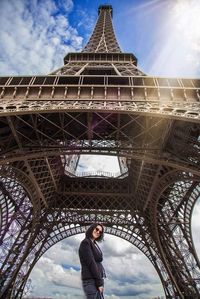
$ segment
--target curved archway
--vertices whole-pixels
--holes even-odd
[[[152,264],[160,278],[162,284],[165,292],[165,285],[169,278],[167,273],[162,262],[159,257],[159,255],[157,252],[156,246],[150,244],[150,237],[147,232],[144,231],[143,234],[146,233],[146,238],[148,238],[148,243],[145,243],[142,239],[140,235],[141,231],[139,231],[137,225],[133,231],[133,227],[125,227],[113,225],[111,226],[105,226],[105,231],[107,234],[119,237],[119,238],[127,241],[139,249],[149,260]],[[47,251],[50,248],[57,243],[71,236],[83,233],[86,230],[87,226],[83,225],[71,225],[71,228],[68,224],[65,228],[64,226],[61,231],[55,231],[46,238],[45,241],[40,241],[37,246],[33,249],[32,253],[29,257],[24,263],[29,264],[29,269],[27,272],[21,285],[21,289],[23,289],[28,278],[31,272],[35,265],[39,260]]]
[[[164,295],[162,285],[157,275],[156,271],[149,261],[147,257],[127,240],[123,239],[116,235],[110,234],[107,227],[107,232],[105,236],[105,241],[100,245],[104,254],[104,266],[105,266],[108,279],[105,280],[107,298],[124,298],[122,296],[129,293],[130,298],[138,298],[138,294],[143,295],[143,299],[148,294],[147,298]],[[65,292],[69,294],[69,298],[75,299],[83,298],[83,294],[81,289],[80,274],[80,265],[78,257],[78,247],[81,239],[85,237],[81,233],[59,241],[49,249],[45,253],[38,261],[33,270],[31,276],[33,287],[37,285],[37,289],[33,289],[33,295],[53,297],[53,292],[54,291],[53,284],[57,285],[56,292],[60,293],[59,298],[63,297],[60,295]],[[52,292],[52,293],[42,292],[39,293],[39,289],[47,288],[48,284]],[[77,284],[79,287],[73,296],[73,288],[77,288]],[[41,285],[43,279],[44,283],[45,287]],[[51,281],[51,286],[47,283]],[[121,234],[119,230],[117,234]],[[46,273],[44,278],[44,273]],[[63,298],[68,298],[67,296]]]
[[[193,296],[198,293],[200,274],[199,270],[200,266],[198,258],[193,244],[191,228],[191,221],[193,208],[200,194],[199,184],[200,178],[189,173],[184,173],[176,171],[171,171],[171,172],[163,176],[157,187],[157,191],[154,195],[154,201],[152,201],[152,209],[156,214],[155,223],[153,224],[155,228],[155,237],[158,241],[157,244],[160,249],[161,254],[163,258],[163,262],[166,266],[167,271],[174,285],[181,296]],[[184,286],[188,284],[189,286],[187,291]]]
[[[29,245],[31,244],[31,240],[33,237],[36,224],[37,216],[40,212],[40,202],[37,190],[28,175],[15,167],[8,166],[0,167],[0,215],[1,219],[0,236],[0,270],[2,278],[1,281],[1,292],[4,292],[5,288],[12,285],[13,286],[17,281],[17,277],[20,277],[21,273],[21,265],[23,262],[23,253],[25,254]]]

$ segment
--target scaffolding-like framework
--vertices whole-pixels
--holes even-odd
[[[112,24],[112,6],[103,4],[99,9],[99,16],[90,40],[81,53],[69,53],[64,59],[64,66],[47,76],[0,77],[0,146],[0,299],[21,299],[30,273],[39,258],[52,246],[64,238],[83,232],[91,222],[102,222],[106,228],[106,233],[118,236],[130,242],[142,251],[149,259],[155,268],[160,278],[167,298],[194,299],[200,298],[200,264],[193,244],[191,230],[191,219],[193,208],[200,192],[200,79],[164,78],[147,76],[137,68],[137,58],[132,54],[122,52],[116,40]],[[76,168],[81,154],[118,156],[120,164],[120,174],[113,176],[103,173],[77,175]]]

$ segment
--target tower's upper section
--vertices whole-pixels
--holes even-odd
[[[113,10],[111,5],[100,5],[98,9],[99,16],[93,32],[86,46],[85,47],[82,52],[111,53],[121,53],[121,50],[117,41],[115,35],[112,23],[112,20]]]

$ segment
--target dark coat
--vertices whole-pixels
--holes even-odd
[[[103,286],[104,269],[101,263],[103,259],[102,253],[99,247],[98,249],[97,247],[91,239],[87,238],[85,238],[81,243],[79,249],[79,255],[81,266],[81,274],[82,280],[93,279],[94,279],[97,287]]]

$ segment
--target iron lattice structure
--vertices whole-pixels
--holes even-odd
[[[69,53],[64,59],[64,66],[47,76],[0,77],[0,132],[1,140],[0,163],[0,262],[1,271],[0,298],[21,298],[30,273],[39,258],[52,246],[64,238],[84,232],[89,223],[97,221],[105,225],[106,233],[118,236],[130,242],[142,251],[149,259],[155,268],[160,278],[167,298],[200,298],[200,264],[193,245],[191,230],[191,221],[192,211],[200,192],[200,138],[200,79],[163,78],[147,76],[137,68],[137,58],[132,54],[122,52],[115,37],[112,24],[112,7],[108,5],[99,6],[99,14],[97,22],[89,42],[81,53]],[[118,156],[120,164],[120,173],[110,177],[108,173],[78,174],[76,170],[79,158],[82,154]]]

